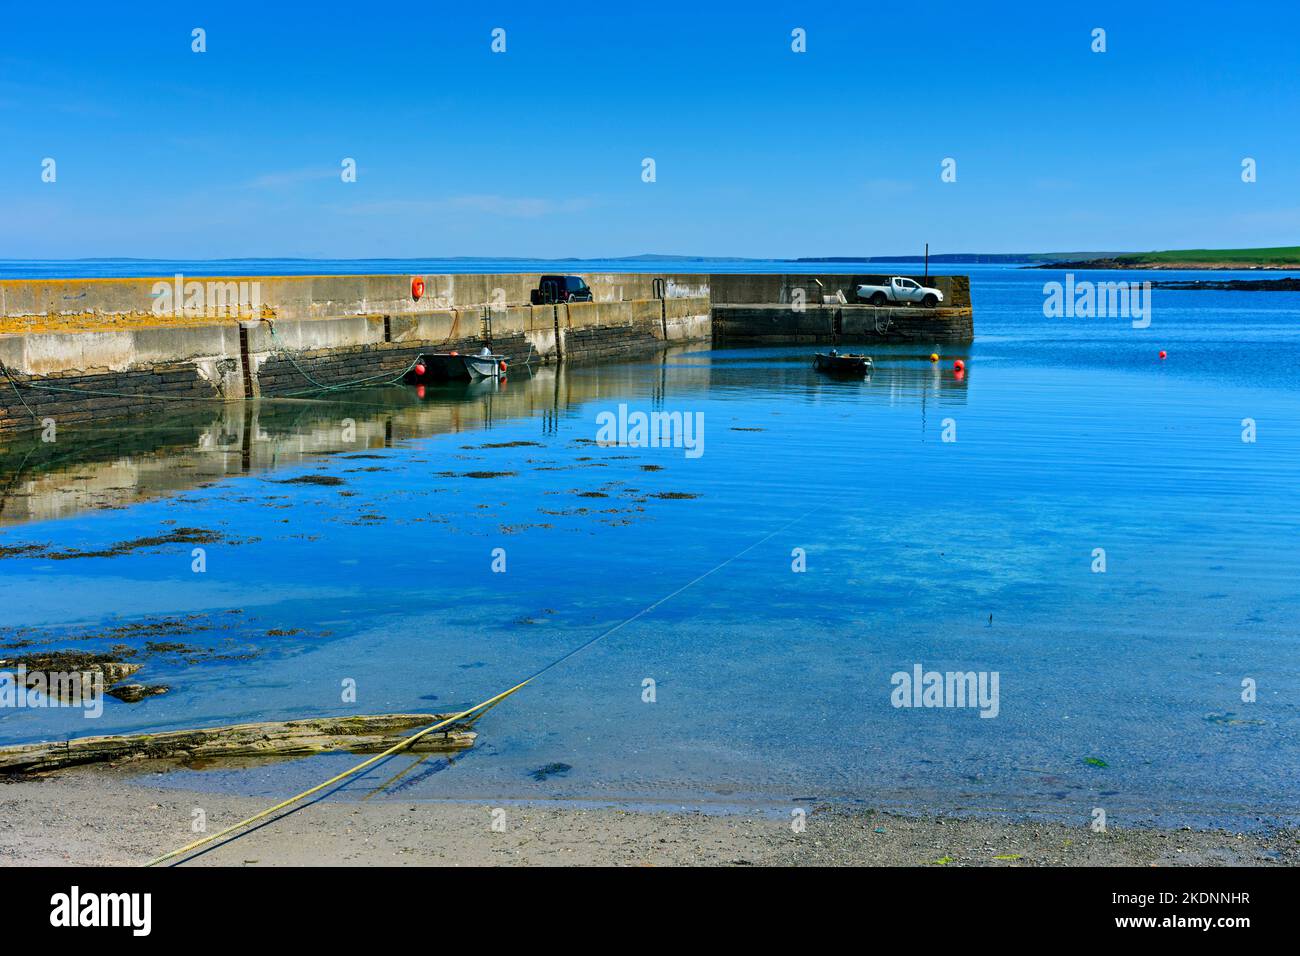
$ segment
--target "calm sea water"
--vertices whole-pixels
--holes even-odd
[[[718,806],[821,800],[883,806],[1046,813],[1084,822],[1099,805],[1113,821],[1244,825],[1297,818],[1300,730],[1296,581],[1300,579],[1300,295],[1155,291],[1151,326],[1139,331],[1122,319],[1044,319],[1042,283],[1061,274],[996,267],[949,267],[972,274],[978,342],[930,365],[930,344],[876,349],[877,370],[867,382],[828,381],[810,371],[811,346],[744,350],[679,349],[643,362],[512,375],[504,390],[375,390],[317,403],[267,402],[252,415],[195,410],[60,436],[57,453],[22,441],[4,445],[0,545],[92,550],[186,526],[218,532],[203,574],[192,573],[189,544],[136,549],[111,558],[0,558],[4,644],[101,650],[122,643],[141,649],[139,679],[171,690],[134,706],[111,701],[98,721],[67,711],[0,711],[0,742],[321,714],[456,710],[490,696],[713,569],[717,570],[544,676],[482,719],[478,747],[454,762],[396,757],[340,795],[406,799],[566,799]],[[894,708],[891,674],[924,670],[999,672],[999,711]],[[619,407],[702,415],[704,454],[690,458],[682,448],[596,447],[597,415]],[[343,768],[348,758],[318,758],[245,770],[171,772],[174,785],[282,796]],[[341,479],[338,485],[283,483],[300,475]],[[536,781],[531,772],[553,763],[570,768]],[[1256,422],[1257,441],[1242,442],[1243,418]],[[477,262],[466,272],[528,266]],[[356,704],[339,699],[346,681],[355,682]],[[355,423],[358,441],[342,442],[345,419]],[[1096,548],[1105,549],[1106,573],[1093,572]],[[146,650],[145,640],[190,646]]]

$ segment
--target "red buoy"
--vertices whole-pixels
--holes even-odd
[[[1167,353],[1164,349],[1159,352],[1159,358],[1164,361],[1167,357]]]
[[[425,285],[424,280],[420,277],[413,277],[411,281],[411,294],[414,301],[419,301],[425,293]]]
[[[449,354],[452,356],[456,356],[459,354],[457,350],[452,350]]]
[[[499,364],[500,371],[504,373],[507,369],[507,364],[503,359]]]
[[[959,372],[963,371],[965,367],[963,360],[959,359],[954,361],[953,367],[954,371]]]
[[[417,363],[414,367],[414,371],[417,376],[424,376],[426,369],[423,363]]]

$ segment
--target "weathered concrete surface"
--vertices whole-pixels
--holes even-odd
[[[796,309],[791,304],[760,304],[756,305],[715,305],[712,310],[714,342],[737,344],[774,344],[784,342],[843,343],[900,342],[914,341],[941,344],[969,344],[973,339],[973,316],[971,308],[946,308],[932,309],[859,305],[810,305]]]
[[[707,338],[709,320],[707,299],[671,299],[508,307],[497,310],[439,310],[408,316],[369,315],[308,320],[252,320],[188,327],[157,327],[108,332],[48,333],[0,336],[0,362],[12,372],[35,376],[81,373],[119,372],[154,362],[205,361],[241,357],[240,328],[242,324],[250,356],[256,364],[277,352],[302,352],[397,343],[427,349],[459,342],[480,342],[488,331],[492,340],[521,336],[533,343],[537,357],[544,361],[552,357],[556,335],[587,328],[638,327],[662,339]]]
[[[0,336],[0,360],[8,369],[31,375],[51,375],[70,371],[89,372],[123,371],[133,367],[158,362],[191,361],[239,354],[239,338],[237,325],[209,325],[199,327],[134,329],[118,332],[49,333],[15,336]]]
[[[213,320],[265,318],[295,320],[371,315],[420,316],[441,311],[530,305],[530,292],[538,286],[540,273],[521,274],[199,277],[108,278],[73,280],[0,280],[0,333],[16,334],[61,331],[111,330],[149,326],[191,326]],[[598,303],[654,299],[661,290],[667,298],[698,298],[709,296],[709,275],[592,273],[584,275]],[[412,279],[423,279],[426,292],[417,302],[412,295]]]
[[[874,273],[870,274],[716,274],[709,276],[711,305],[762,304],[823,304],[823,296],[834,296],[841,291],[849,304],[856,303],[856,287],[862,284],[881,284],[897,273],[887,274]],[[968,276],[923,276],[914,274],[905,276],[943,292],[945,308],[971,308]]]

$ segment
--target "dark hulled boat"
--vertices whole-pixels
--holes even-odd
[[[407,377],[409,381],[472,381],[502,378],[506,373],[506,361],[503,355],[496,354],[485,348],[478,353],[462,353],[455,351],[444,353],[425,353],[420,356]]]
[[[819,353],[815,355],[813,366],[816,371],[832,374],[862,376],[870,372],[873,367],[873,362],[870,356],[859,354],[842,354],[835,351],[828,353]]]

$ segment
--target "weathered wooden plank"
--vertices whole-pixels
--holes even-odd
[[[117,735],[78,738],[0,748],[0,773],[37,774],[78,765],[134,759],[159,759],[186,762],[258,757],[297,757],[330,752],[377,753],[392,746],[409,733],[452,716],[431,714],[393,714],[315,718],[281,722],[263,722],[147,734]],[[426,735],[408,749],[415,753],[457,752],[473,746],[476,733],[452,727]]]

